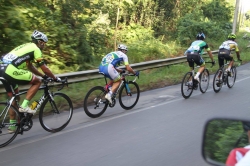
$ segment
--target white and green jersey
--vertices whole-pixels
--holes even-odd
[[[107,65],[111,64],[115,67],[117,67],[123,63],[124,65],[128,65],[129,64],[127,55],[120,51],[114,51],[116,52],[112,52],[103,57],[102,62],[101,60],[100,66],[109,66]]]

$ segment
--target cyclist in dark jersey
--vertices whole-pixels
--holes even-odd
[[[53,78],[56,81],[61,81],[60,77],[56,77],[46,65],[42,56],[42,51],[48,41],[47,36],[41,32],[35,30],[31,36],[32,42],[21,45],[15,48],[10,52],[2,57],[2,62],[0,65],[0,75],[9,82],[2,82],[10,98],[12,95],[9,83],[14,87],[15,92],[18,92],[18,84],[24,85],[31,84],[31,86],[28,91],[24,100],[19,108],[19,112],[25,112],[34,114],[36,112],[28,106],[30,101],[34,96],[38,90],[41,84],[41,79],[36,76],[40,76],[44,78],[49,77]],[[44,74],[37,70],[37,68],[31,63],[36,63],[40,67]],[[15,114],[10,112],[10,119],[13,121]]]
[[[200,67],[197,73],[194,78],[196,80],[199,82],[199,77],[200,73],[202,73],[205,68],[205,62],[201,56],[202,56],[204,49],[206,49],[208,54],[212,61],[213,66],[215,64],[215,60],[214,62],[213,57],[209,47],[205,41],[202,41],[206,38],[205,37],[204,33],[198,33],[196,37],[197,40],[193,41],[190,47],[186,50],[185,55],[187,56],[187,60],[192,71],[194,68],[194,63],[195,63],[200,66]]]

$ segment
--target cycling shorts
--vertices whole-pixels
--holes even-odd
[[[220,49],[218,54],[218,58],[219,64],[220,67],[224,65],[224,60],[231,61],[233,60],[233,56],[234,55],[230,54],[230,51],[226,49]]]
[[[189,67],[194,67],[194,62],[196,65],[203,66],[205,65],[205,61],[203,59],[199,54],[200,53],[187,53],[187,60],[189,64]]]
[[[11,92],[11,89],[9,85],[10,83],[13,86],[14,90],[18,88],[18,84],[23,85],[29,84],[33,79],[33,75],[30,71],[22,69],[19,69],[14,66],[11,64],[0,64],[0,75],[8,81],[8,83],[3,83],[4,86],[7,92]]]
[[[99,68],[99,72],[102,73],[107,77],[115,82],[119,80],[120,80],[120,76],[119,72],[117,72],[116,68],[111,64],[109,64],[104,66],[100,65]]]

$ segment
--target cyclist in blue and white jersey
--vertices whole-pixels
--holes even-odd
[[[103,73],[104,75],[110,79],[113,85],[112,86],[110,91],[106,94],[105,98],[111,103],[112,103],[111,97],[114,91],[115,92],[119,86],[121,82],[121,78],[119,73],[124,71],[121,69],[116,68],[123,63],[124,63],[125,66],[127,71],[136,75],[137,76],[139,75],[139,71],[135,71],[131,68],[129,64],[127,55],[126,54],[128,50],[127,46],[123,44],[120,44],[118,47],[118,51],[108,53],[108,54],[104,56],[99,66],[99,72]]]

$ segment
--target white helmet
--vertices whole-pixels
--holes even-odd
[[[48,40],[47,36],[43,33],[39,31],[35,30],[31,36],[32,39],[41,40],[47,43],[48,41]]]
[[[119,44],[118,46],[118,50],[124,50],[128,51],[128,50],[127,46],[123,44]]]

